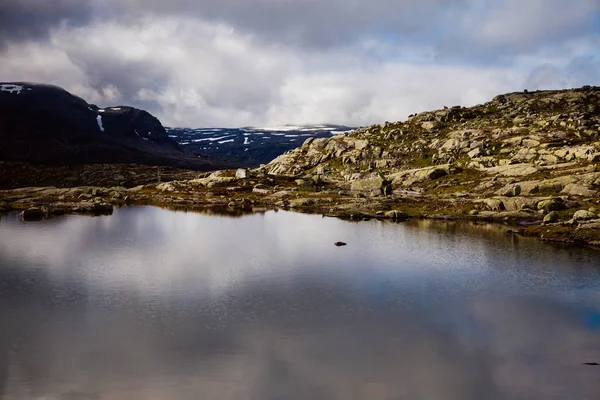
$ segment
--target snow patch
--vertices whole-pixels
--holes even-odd
[[[2,91],[10,93],[16,93],[18,96],[24,88],[25,87],[21,85],[7,84],[3,84],[1,85],[0,86],[0,91]]]
[[[110,109],[112,110],[119,111],[122,109],[118,107],[114,107],[112,108]]]
[[[234,139],[230,139],[228,140],[220,141],[217,143],[221,144],[230,142],[234,142]]]
[[[104,113],[106,111],[103,109],[98,109],[97,111],[101,113]]]
[[[257,129],[265,131],[281,131],[279,132],[288,131],[293,131],[302,130],[303,128],[302,126],[286,125],[285,126],[281,126],[267,127],[255,128]]]
[[[226,136],[218,137],[214,138],[214,137],[209,138],[205,138],[192,140],[194,142],[211,141],[216,141],[226,139],[228,139],[232,137],[232,135],[228,135]]]
[[[250,144],[250,141],[248,137],[244,137],[244,145],[246,145]]]
[[[101,132],[104,132],[105,130],[103,126],[102,120],[102,116],[98,115],[97,118],[97,123],[99,128]]]

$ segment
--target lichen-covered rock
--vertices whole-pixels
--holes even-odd
[[[597,215],[596,214],[586,210],[579,210],[574,214],[572,218],[576,221],[597,219]]]
[[[559,221],[560,217],[559,213],[555,211],[552,211],[544,216],[543,222],[544,224],[553,223]]]
[[[559,198],[552,198],[550,199],[542,200],[538,202],[536,206],[538,210],[543,210],[546,212],[565,210],[567,208],[565,204],[563,199]]]
[[[352,182],[351,186],[351,190],[355,192],[364,192],[381,191],[384,187],[386,182],[384,178],[380,176],[376,176],[357,180]]]

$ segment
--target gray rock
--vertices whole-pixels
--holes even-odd
[[[596,219],[597,215],[593,213],[586,210],[578,210],[573,216],[573,220],[578,221]]]
[[[312,186],[312,181],[307,179],[296,179],[295,182],[298,187],[307,188],[313,187]]]
[[[236,179],[244,179],[248,178],[248,170],[246,169],[241,168],[237,170],[235,176]]]
[[[562,189],[562,193],[577,196],[588,197],[593,197],[599,192],[589,189],[586,185],[574,183],[573,184],[569,184]]]
[[[549,213],[544,217],[543,222],[545,224],[550,223],[554,223],[558,221],[560,217],[558,213],[559,212],[553,211]]]
[[[554,198],[550,199],[544,200],[538,202],[537,205],[537,209],[539,210],[543,210],[547,212],[554,211],[558,211],[563,210],[567,208],[564,202],[561,198]]]
[[[500,189],[497,193],[498,195],[508,197],[512,197],[519,196],[521,193],[521,186],[518,184],[512,184]]]
[[[402,221],[410,219],[409,215],[401,211],[396,210],[392,210],[385,213],[385,216],[389,218],[393,219],[397,221]]]
[[[504,204],[502,200],[498,199],[491,198],[487,199],[483,199],[482,201],[490,210],[495,211],[502,211],[506,209]]]
[[[300,198],[302,199],[297,199],[290,201],[289,206],[292,208],[296,208],[309,206],[314,204],[314,200],[309,198]]]
[[[351,190],[355,192],[371,192],[375,190],[381,190],[384,185],[384,179],[379,176],[378,177],[374,177],[357,180],[351,183]]]

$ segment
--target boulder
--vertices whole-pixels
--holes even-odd
[[[591,197],[596,196],[598,192],[594,190],[589,189],[586,185],[578,183],[572,183],[565,186],[561,193],[577,196],[587,197]]]
[[[501,189],[496,192],[498,195],[508,197],[512,197],[519,196],[521,193],[521,186],[518,184],[511,184]]]
[[[246,169],[239,169],[236,171],[235,178],[238,179],[247,179],[248,177],[248,170]]]
[[[387,178],[392,181],[392,185],[407,187],[413,184],[438,179],[450,174],[452,171],[452,167],[448,164],[442,165],[402,171],[389,175]]]
[[[553,211],[544,216],[543,222],[544,224],[553,223],[557,222],[560,218],[560,217],[558,213],[559,212]]]
[[[410,219],[410,216],[404,212],[397,210],[393,210],[385,213],[385,216],[391,219],[398,221],[404,221]]]
[[[561,198],[552,198],[550,199],[542,200],[538,202],[536,206],[538,210],[543,210],[546,212],[565,210],[567,208],[564,202]]]
[[[311,180],[305,179],[296,179],[295,182],[298,187],[305,188],[309,188],[313,186],[313,182]]]
[[[289,206],[291,208],[297,208],[306,207],[314,204],[315,203],[314,199],[306,198],[299,198],[301,199],[297,199],[290,201]]]
[[[481,200],[481,202],[485,204],[489,210],[496,211],[502,211],[506,209],[504,204],[502,200],[498,199],[490,198],[486,199]]]
[[[527,176],[536,173],[540,170],[531,164],[510,164],[489,168],[483,170],[488,173],[493,175],[512,176]]]
[[[586,210],[579,210],[573,215],[572,219],[576,221],[582,221],[596,219],[597,215],[596,214]]]
[[[352,182],[351,187],[352,192],[370,192],[378,190],[381,191],[385,184],[385,180],[381,176],[369,177],[371,178],[360,179]]]

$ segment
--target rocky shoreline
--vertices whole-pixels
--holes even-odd
[[[44,218],[63,213],[107,213],[114,207],[129,205],[152,205],[190,210],[223,209],[232,212],[250,212],[257,209],[283,209],[357,220],[376,218],[398,221],[416,218],[494,222],[509,225],[512,233],[537,237],[543,240],[600,247],[600,88],[585,87],[571,90],[516,93],[498,96],[490,102],[470,108],[455,107],[413,115],[406,121],[371,126],[329,138],[309,139],[301,146],[258,168],[197,173],[192,171],[172,170],[163,176],[156,167],[120,166],[118,173],[100,173],[117,167],[98,165],[83,166],[77,175],[87,174],[85,182],[69,180],[69,171],[48,167],[0,192],[0,212],[20,211],[26,219]],[[1,163],[0,169],[16,171],[14,164]],[[33,181],[38,180],[37,187],[18,187]]]
[[[198,175],[196,178],[141,185],[129,188],[124,187],[82,186],[67,188],[45,187],[29,187],[0,191],[0,215],[10,212],[20,212],[23,219],[29,221],[43,219],[65,214],[102,215],[111,214],[114,208],[139,205],[149,205],[188,211],[205,212],[212,209],[215,213],[238,215],[260,211],[282,209],[359,221],[373,219],[391,220],[399,222],[414,218],[437,220],[457,220],[503,224],[509,228],[506,232],[527,236],[534,236],[546,241],[583,245],[600,246],[600,220],[595,207],[599,207],[597,199],[582,198],[578,196],[530,196],[496,197],[495,201],[508,203],[511,210],[489,210],[491,202],[466,196],[436,197],[417,190],[395,191],[387,195],[368,196],[359,191],[347,190],[326,182],[306,181],[289,177],[268,175],[261,168],[253,170],[230,170]],[[512,205],[516,203],[524,205],[517,209]]]

